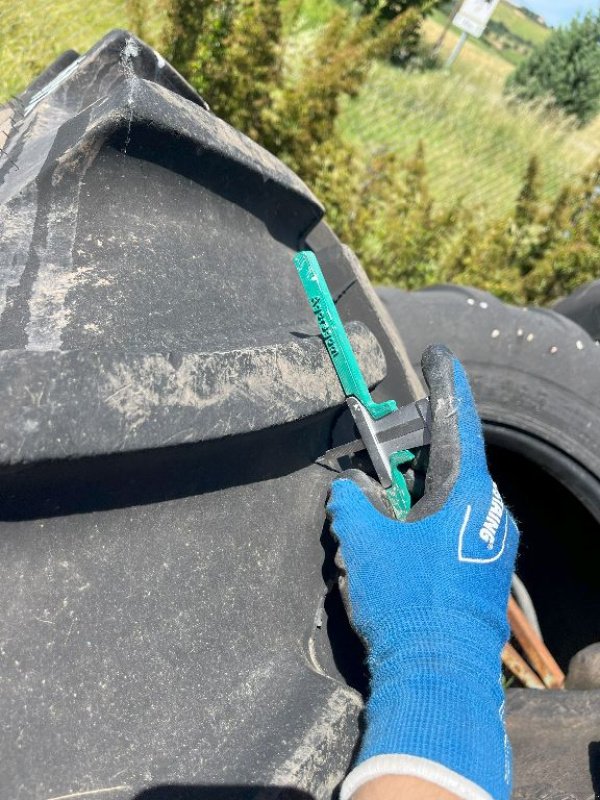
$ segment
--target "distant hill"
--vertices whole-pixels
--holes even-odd
[[[514,65],[518,64],[528,56],[534,48],[542,43],[551,34],[551,29],[540,16],[525,7],[516,5],[505,0],[501,0],[483,36],[480,41],[494,50],[507,61]],[[439,10],[434,15],[436,21],[442,22],[442,16],[447,17],[453,7],[453,2],[442,3]]]

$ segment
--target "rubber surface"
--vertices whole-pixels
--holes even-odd
[[[378,293],[398,326],[413,362],[418,364],[421,353],[428,344],[440,342],[448,345],[465,364],[473,386],[480,413],[485,421],[508,425],[537,437],[570,456],[596,478],[600,480],[600,347],[575,323],[550,310],[518,308],[506,305],[486,292],[463,287],[445,286],[412,293],[390,288],[379,288]]]
[[[555,311],[571,319],[578,324],[595,340],[600,340],[600,281],[594,281],[579,288],[570,295],[553,306]]]
[[[513,749],[518,755],[514,770],[515,786],[511,800],[594,800],[600,793],[599,691],[544,691],[517,689],[508,692],[507,705],[507,726]]]

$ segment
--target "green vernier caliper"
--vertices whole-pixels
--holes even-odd
[[[329,459],[339,458],[366,450],[398,519],[405,519],[411,507],[411,498],[406,481],[399,467],[413,460],[415,455],[408,449],[430,444],[430,412],[427,398],[399,408],[393,399],[379,403],[373,400],[316,257],[312,251],[303,251],[296,254],[294,262],[339,380],[346,396],[347,403],[359,433],[360,439],[329,451],[326,455]]]

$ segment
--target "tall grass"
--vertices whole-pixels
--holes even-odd
[[[127,0],[61,0],[57,2],[50,0],[0,0],[0,102],[21,91],[46,67],[59,55],[67,49],[73,49],[79,52],[85,51],[103,35],[115,27],[130,27]],[[161,0],[149,0],[146,4],[148,21],[144,35],[151,44],[155,44],[164,20]]]

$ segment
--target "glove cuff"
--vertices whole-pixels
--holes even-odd
[[[497,800],[508,800],[510,793],[510,748],[504,725],[504,694],[499,681],[499,672],[492,681],[488,674],[476,676],[454,672],[449,678],[445,662],[430,666],[428,673],[411,673],[407,676],[399,675],[398,680],[373,681],[373,691],[366,708],[366,729],[357,763],[362,764],[376,757],[393,755],[408,756],[436,764],[466,779]]]
[[[421,778],[451,792],[463,800],[493,800],[491,795],[468,779],[443,765],[427,759],[409,755],[397,754],[375,756],[360,764],[347,776],[342,785],[340,795],[340,800],[349,800],[362,785],[378,777],[393,775]]]

